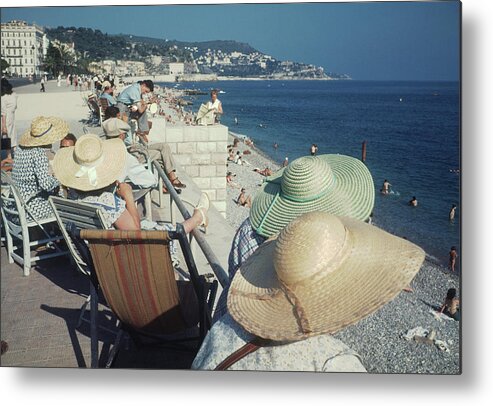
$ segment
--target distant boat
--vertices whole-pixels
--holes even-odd
[[[401,102],[404,100],[401,98],[398,100]]]
[[[227,92],[220,90],[219,92],[220,94],[224,94]]]

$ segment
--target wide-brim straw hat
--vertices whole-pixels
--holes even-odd
[[[316,211],[324,211],[340,216],[346,216],[366,221],[374,208],[375,190],[372,176],[366,166],[359,160],[349,156],[334,154],[325,155],[301,157],[291,162],[288,166],[272,176],[268,177],[254,198],[250,212],[250,219],[253,227],[257,233],[265,237],[269,237],[276,234],[292,220],[305,213]]]
[[[69,125],[63,120],[56,117],[46,117],[40,116],[33,119],[30,128],[20,137],[19,145],[26,147],[32,147],[50,145],[64,138],[69,132]]]
[[[334,333],[357,322],[372,313],[391,300],[409,284],[420,268],[425,256],[424,251],[414,244],[361,221],[345,217],[339,217],[323,212],[312,212],[299,217],[282,230],[277,238],[266,241],[258,249],[239,269],[232,281],[228,296],[228,310],[234,319],[250,333],[263,338],[278,341],[295,341],[321,334]]]
[[[99,136],[92,134],[87,134],[80,137],[77,141],[75,146],[60,149],[56,154],[53,163],[53,169],[55,175],[61,183],[67,187],[82,191],[88,191],[101,189],[111,184],[120,178],[124,169],[126,162],[126,149],[122,140],[118,138],[105,140],[101,140]]]

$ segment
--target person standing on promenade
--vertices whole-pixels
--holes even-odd
[[[60,87],[61,85],[61,74],[59,74],[57,78],[57,87]]]
[[[223,113],[222,104],[220,100],[217,97],[218,92],[215,89],[210,92],[211,100],[207,103],[207,107],[209,111],[213,111],[214,113],[214,119],[216,123],[219,123],[220,119],[220,117]]]
[[[449,254],[449,270],[450,268],[451,272],[455,272],[455,267],[457,256],[458,256],[457,251],[455,246],[452,246],[450,251]]]
[[[424,251],[414,244],[361,221],[345,217],[338,217],[325,212],[316,211],[302,215],[289,223],[279,234],[263,244],[238,271],[232,280],[227,299],[227,312],[209,331],[192,365],[192,369],[211,370],[316,371],[327,372],[366,372],[359,355],[332,335],[358,322],[376,311],[395,298],[404,287],[408,286],[421,267],[425,257]]]
[[[382,194],[389,194],[390,192],[390,188],[392,185],[388,181],[386,178],[383,183],[383,185],[381,191]]]
[[[333,154],[326,154],[313,157],[309,156],[299,158],[290,163],[286,168],[282,168],[265,181],[253,199],[249,217],[240,225],[233,239],[228,259],[228,273],[231,280],[244,262],[269,238],[276,234],[293,219],[302,214],[316,210],[367,221],[373,210],[375,197],[373,179],[368,169],[361,161],[349,156]],[[227,286],[220,297],[213,320],[220,318],[224,313],[226,305]]]
[[[45,79],[44,75],[41,79],[40,83],[41,87],[40,88],[40,92],[45,92]]]
[[[117,106],[124,121],[128,121],[128,119],[136,119],[138,123],[138,128],[137,135],[142,138],[146,144],[148,141],[147,136],[150,130],[146,111],[147,109],[147,104],[143,101],[143,96],[154,91],[154,83],[150,80],[145,80],[143,81],[139,81],[125,88],[117,97]]]
[[[15,122],[15,112],[17,108],[17,95],[13,90],[11,83],[6,79],[2,77],[1,84],[1,124],[2,150],[6,150],[6,158],[12,158],[12,151],[17,145],[17,138]]]
[[[449,213],[449,219],[450,221],[454,220],[455,216],[456,208],[457,206],[454,204],[453,203]]]

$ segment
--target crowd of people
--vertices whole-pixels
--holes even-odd
[[[408,287],[422,265],[425,255],[422,249],[405,239],[397,237],[369,224],[375,201],[373,178],[366,165],[352,157],[336,154],[318,154],[316,144],[311,154],[286,163],[275,173],[269,167],[252,169],[264,179],[254,198],[236,180],[231,170],[226,173],[227,186],[241,189],[236,204],[249,209],[249,215],[236,232],[232,241],[228,261],[229,284],[224,286],[213,316],[213,323],[192,365],[193,369],[225,369],[299,371],[366,372],[361,357],[332,335],[379,309]],[[147,143],[151,125],[147,113],[149,98],[156,87],[151,80],[139,81],[115,94],[110,80],[101,82],[100,96],[109,100],[102,126],[106,138],[93,134],[71,135],[68,123],[57,117],[36,117],[21,136],[13,154],[12,180],[19,190],[28,207],[28,215],[41,219],[53,216],[47,197],[54,194],[99,206],[105,226],[123,230],[141,230],[141,219],[133,198],[134,187],[158,187],[158,178],[146,165],[148,159],[158,162],[176,190],[187,187],[179,180],[173,155],[167,143]],[[191,216],[183,224],[186,233],[208,224],[209,197],[203,192]],[[456,291],[449,290],[441,311],[458,320],[460,313]],[[239,149],[239,140],[228,146],[227,164],[247,165]],[[216,93],[211,92],[211,108],[219,115],[224,113]],[[138,149],[131,135],[130,120],[135,120]],[[55,143],[59,146],[50,163],[49,151]],[[5,113],[6,134],[14,134],[10,127]],[[2,134],[4,130],[3,87],[2,81]],[[383,189],[389,191],[391,184],[386,180]]]

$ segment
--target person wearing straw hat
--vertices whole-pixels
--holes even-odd
[[[367,167],[359,160],[350,156],[335,154],[299,157],[286,167],[276,172],[273,176],[267,177],[253,200],[249,216],[242,224],[234,236],[228,260],[228,272],[231,279],[244,261],[268,238],[276,234],[293,219],[305,213],[316,211],[322,211],[367,221],[373,209],[375,197],[373,179]],[[225,311],[227,287],[220,296],[214,320],[218,319]]]
[[[130,126],[122,120],[120,118],[118,107],[114,106],[107,109],[108,115],[109,118],[103,122],[102,127],[107,138],[120,137],[125,143],[130,154],[136,156],[137,158],[142,156],[141,148],[145,148],[151,160],[159,163],[175,188],[183,188],[187,187],[178,178],[176,174],[176,164],[172,155],[170,147],[167,143],[160,142],[145,146],[132,144],[129,136]],[[167,189],[163,186],[163,192],[168,193]]]
[[[12,181],[17,187],[23,200],[26,202],[28,220],[32,222],[32,216],[36,217],[37,220],[51,217],[54,215],[48,200],[49,195],[59,194],[60,182],[50,174],[50,170],[48,158],[46,152],[51,147],[53,143],[57,142],[64,138],[69,132],[69,128],[67,123],[61,119],[54,117],[45,117],[41,116],[35,118],[32,122],[29,129],[22,135],[15,153],[12,172]],[[12,218],[13,222],[19,219]]]
[[[192,369],[217,369],[291,371],[361,372],[365,370],[357,355],[331,335],[370,315],[392,300],[417,274],[425,258],[424,251],[412,243],[359,220],[318,211],[305,214],[293,220],[275,237],[269,239],[243,264],[232,280],[228,296],[228,314],[216,323],[208,333],[193,363]]]
[[[107,228],[113,227],[123,230],[136,230],[141,229],[140,217],[135,205],[131,188],[128,184],[118,181],[125,168],[126,147],[121,139],[117,138],[101,140],[99,136],[92,134],[85,134],[79,138],[74,146],[60,149],[55,156],[53,163],[53,169],[60,182],[69,189],[69,198],[97,205],[101,207],[102,218]],[[208,196],[204,193],[201,197],[192,216],[183,223],[186,233],[190,232],[193,228],[203,225],[207,226],[207,218],[206,214],[209,206]]]

